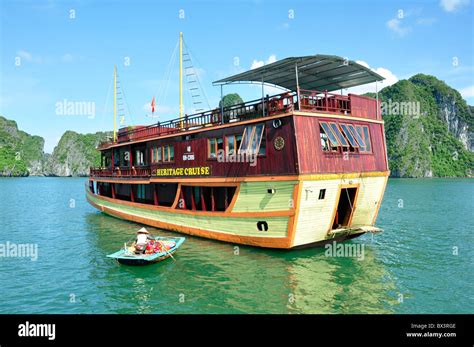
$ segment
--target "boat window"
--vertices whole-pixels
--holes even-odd
[[[169,145],[169,161],[173,162],[174,160],[174,147],[173,145]]]
[[[319,195],[318,199],[321,200],[325,198],[326,189],[320,189]]]
[[[137,198],[143,200],[145,199],[145,185],[141,184],[139,184],[135,187],[137,187]]]
[[[233,155],[235,152],[235,148],[236,142],[235,135],[229,135],[231,136],[226,136],[226,153],[229,155]]]
[[[183,185],[181,188],[180,197],[181,203],[177,204],[176,208],[189,210],[206,211],[214,212],[219,211],[223,212],[229,207],[236,190],[235,186],[226,187],[188,186]]]
[[[218,149],[217,150],[218,144],[218,139],[216,138],[211,138],[209,139],[208,140],[208,158],[216,158]]]
[[[158,148],[156,147],[152,147],[150,150],[151,156],[150,154],[151,158],[151,163],[157,163],[158,161]]]
[[[172,145],[167,145],[163,146],[157,147],[152,148],[152,163],[173,162],[174,160],[174,146]]]
[[[224,143],[223,138],[218,138],[217,141],[217,153],[219,153],[219,152],[224,150]]]
[[[262,137],[259,150],[258,154],[261,155],[266,155],[266,137],[264,133],[262,136]]]
[[[236,154],[241,144],[242,140],[242,135],[238,134],[240,135],[230,135],[226,136],[226,152],[229,156],[230,155]]]
[[[320,122],[320,125],[326,136],[329,139],[331,147],[335,147],[339,146],[339,143],[336,137],[329,127],[329,125],[325,122]]]
[[[369,130],[368,126],[363,126],[363,130],[366,147],[365,146],[366,152],[371,152],[371,143]]]
[[[363,152],[371,152],[371,146],[370,133],[368,127],[369,126],[364,126],[356,125],[356,128],[357,132],[361,138],[363,138],[364,143],[364,147],[361,147],[360,151]]]
[[[351,133],[354,137],[358,143],[361,148],[363,148],[365,147],[365,143],[362,137],[352,124],[347,124],[347,126],[349,129]]]
[[[244,132],[242,136],[242,140],[239,149],[239,153],[254,154],[262,154],[260,150],[261,145],[264,134],[265,127],[264,124],[259,124],[257,125],[252,125],[245,127]]]
[[[170,162],[174,161],[174,149],[173,145],[165,145],[167,146],[163,146],[163,162]]]
[[[323,130],[321,126],[320,127],[320,137],[322,150],[325,151],[329,152],[331,150],[329,141],[328,137]]]
[[[145,165],[144,160],[144,150],[137,149],[136,151],[135,149],[135,154],[133,158],[134,160],[134,165],[141,166]]]
[[[129,166],[130,163],[129,162],[130,155],[128,151],[122,150],[124,151],[120,151],[120,166]]]
[[[157,155],[157,161],[158,163],[162,162],[163,153],[162,148],[163,147],[158,147],[157,149],[156,147]]]
[[[118,149],[114,149],[114,166],[120,166],[120,150]]]
[[[159,206],[171,207],[173,205],[176,195],[178,188],[178,183],[157,183],[155,184],[149,184],[154,188],[153,195],[156,195],[156,201]]]
[[[358,148],[359,146],[358,142],[357,142],[351,133],[347,125],[345,124],[340,124],[341,129],[343,130],[344,134],[348,140],[351,146],[355,148]]]
[[[341,146],[345,147],[349,147],[349,145],[347,141],[336,123],[331,122],[331,123],[328,124],[331,126],[331,129],[337,137]]]
[[[236,141],[236,145],[235,148],[236,152],[237,152],[241,145],[242,139],[242,135],[238,134],[240,135],[236,135],[235,137]]]
[[[248,148],[250,140],[249,142],[249,140],[253,134],[255,129],[251,126],[247,126],[249,127],[245,127],[244,130],[242,137],[241,145],[239,148],[239,153],[244,152]]]

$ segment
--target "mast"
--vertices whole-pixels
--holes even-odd
[[[182,122],[183,112],[183,98],[182,87],[183,89],[182,82],[183,78],[182,73],[182,32],[180,32],[179,41],[179,108],[180,124],[181,128],[183,126]]]
[[[116,107],[117,109],[116,95],[117,69],[116,65],[114,65],[114,121],[113,138],[113,142],[116,142],[117,138],[116,132]]]

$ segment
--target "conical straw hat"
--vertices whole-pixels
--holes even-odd
[[[143,227],[136,232],[139,233],[149,234],[149,232]]]

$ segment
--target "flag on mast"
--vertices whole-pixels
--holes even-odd
[[[155,110],[155,97],[153,97],[151,103],[151,108],[153,114]]]

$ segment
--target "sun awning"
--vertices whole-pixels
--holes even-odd
[[[236,83],[259,83],[272,84],[289,90],[296,91],[297,87],[296,74],[296,66],[298,71],[298,82],[300,89],[323,91],[325,90],[330,91],[338,90],[383,80],[384,78],[370,69],[353,61],[341,57],[330,55],[311,55],[313,56],[291,57],[280,60],[273,63],[213,82],[214,85]]]

